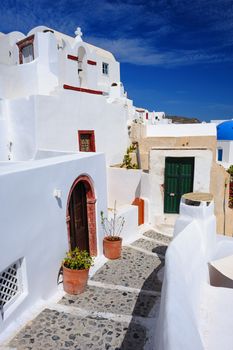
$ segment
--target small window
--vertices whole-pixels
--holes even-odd
[[[31,44],[28,45],[22,48],[22,53],[23,63],[28,63],[32,61],[33,61],[34,57],[33,56],[33,45]]]
[[[104,75],[108,75],[109,73],[109,64],[104,62],[102,64],[102,72]]]
[[[19,49],[19,63],[21,64],[28,63],[34,60],[34,49],[33,45],[34,39],[34,35],[31,36],[18,42],[17,45]]]
[[[222,161],[223,157],[223,149],[219,148],[218,151],[218,161]]]
[[[89,131],[83,130],[79,131],[78,130],[79,147],[79,151],[82,152],[95,152],[95,138],[94,131],[92,130]]]

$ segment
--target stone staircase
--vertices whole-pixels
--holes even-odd
[[[26,325],[8,344],[8,349],[29,350],[44,350],[57,349],[61,350],[70,349],[82,350],[89,349],[97,350],[110,349],[126,349],[130,350],[153,349],[154,336],[159,309],[164,261],[164,255],[171,238],[151,230],[146,232],[137,240],[130,245],[123,247],[121,260],[110,260],[99,269],[89,281],[86,291],[82,294],[77,296],[65,295],[59,302],[45,309],[33,320]]]

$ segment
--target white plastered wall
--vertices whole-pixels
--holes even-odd
[[[62,258],[68,249],[68,236],[66,222],[67,199],[72,185],[79,175],[87,175],[93,180],[96,198],[97,242],[98,255],[102,255],[102,240],[103,236],[99,214],[102,209],[106,215],[107,203],[105,156],[101,154],[81,154],[63,156],[7,166],[1,167],[0,184],[0,194],[2,205],[0,214],[1,228],[0,243],[1,251],[7,253],[1,255],[0,264],[0,272],[19,259],[23,259],[24,292],[4,314],[4,321],[0,320],[0,333],[9,325],[12,326],[22,314],[40,300],[45,300],[54,294],[57,290],[57,278]],[[53,195],[54,188],[62,191],[61,201],[57,200]]]
[[[34,112],[35,100],[33,96],[29,98],[9,100],[6,101],[7,105],[8,135],[9,140],[12,144],[11,149],[9,153],[11,160],[16,161],[20,161],[32,159],[34,157],[36,150],[36,139],[35,110]]]
[[[168,157],[194,157],[194,175],[193,192],[209,192],[210,180],[210,175],[212,163],[212,151],[205,149],[151,149],[150,154],[150,165],[149,176],[147,180],[148,183],[144,185],[145,190],[150,188],[149,194],[150,206],[150,212],[149,216],[151,224],[154,225],[159,221],[162,222],[166,215],[164,213],[164,188],[165,158]],[[174,216],[174,220],[170,223],[174,223],[176,216],[177,215],[169,214]]]
[[[28,63],[23,64],[19,64],[19,54],[16,43],[14,45],[14,60],[15,62],[10,65],[0,64],[0,97],[9,99],[18,98],[35,94],[42,94],[49,95],[58,85],[58,53],[56,40],[52,33],[36,33],[33,44],[34,50],[34,60]],[[0,44],[1,42],[1,36],[0,38]]]
[[[233,141],[227,140],[229,141],[218,141],[217,144],[217,158],[218,156],[218,149],[222,149],[223,151],[223,155],[222,162],[227,163],[232,163],[233,165]]]
[[[96,152],[105,152],[106,156],[107,164],[114,164],[122,162],[125,153],[128,145],[127,114],[127,110],[124,105],[120,103],[116,104],[109,104],[104,96],[93,95],[74,91],[67,90],[62,92],[56,97],[48,97],[38,96],[36,99],[36,111],[38,148],[45,148],[69,151],[79,151],[78,138],[78,130],[95,130]]]
[[[119,168],[115,167],[108,167],[107,170],[108,192],[108,203],[109,207],[114,208],[114,203],[116,200],[117,205],[120,206],[132,203],[136,197],[140,197],[140,190],[141,184],[142,170],[132,169]]]
[[[207,123],[200,123],[202,124],[196,123],[198,124],[157,124],[156,127],[153,125],[146,125],[146,136],[149,137],[177,137],[198,136],[216,136],[216,126],[215,124]]]

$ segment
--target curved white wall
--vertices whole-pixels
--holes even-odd
[[[175,228],[174,236],[175,236],[168,249],[166,255],[164,280],[162,290],[162,294],[160,312],[157,331],[155,340],[156,344],[156,350],[204,350],[203,337],[201,326],[201,317],[200,313],[201,309],[202,292],[209,279],[208,268],[208,262],[214,254],[216,247],[216,220],[214,214],[214,206],[212,202],[208,207],[204,204],[199,207],[188,206],[182,203],[180,210],[181,213]]]

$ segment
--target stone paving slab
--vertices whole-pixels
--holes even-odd
[[[169,237],[162,234],[154,231],[153,230],[149,230],[151,231],[148,231],[142,234],[145,236],[151,238],[155,240],[160,241],[164,244],[168,245],[172,240],[172,237]]]
[[[110,260],[100,269],[99,269],[91,279],[95,281],[99,281],[103,283],[107,283],[146,290],[157,291],[161,291],[161,282],[157,276],[158,271],[164,266],[164,262],[156,256],[151,256],[139,251],[129,247],[122,247],[122,258],[115,260]]]
[[[138,247],[157,254],[162,255],[164,256],[166,252],[167,248],[167,245],[162,244],[164,243],[159,243],[152,241],[147,240],[142,238],[141,238],[132,243],[132,246]]]
[[[132,322],[128,324],[124,322],[118,322],[106,319],[97,319],[89,317],[82,318],[66,313],[48,309],[45,309],[31,322],[20,332],[16,336],[9,345],[20,350],[68,350],[102,350],[106,349],[125,350],[133,349],[142,350],[148,339],[147,331],[144,326]]]
[[[70,295],[66,294],[59,303],[61,304],[71,306],[75,306],[90,311],[112,313],[125,315],[129,315],[145,317],[155,317],[158,311],[160,300],[160,296],[149,295],[141,293],[135,293],[127,291],[114,290],[92,286],[88,286],[85,292],[79,295],[75,296]]]

